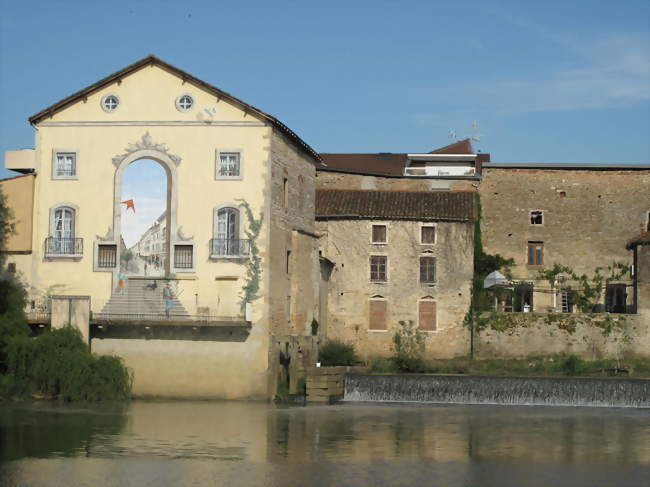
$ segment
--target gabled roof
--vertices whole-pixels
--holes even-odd
[[[341,220],[362,219],[393,220],[438,221],[450,221],[467,222],[473,220],[475,213],[474,206],[475,192],[464,192],[396,191],[352,190],[322,189],[316,191],[316,219],[321,220],[337,219]]]
[[[318,153],[289,128],[273,116],[261,110],[206,82],[201,80],[153,55],[150,55],[110,75],[83,89],[65,98],[32,116],[28,119],[31,124],[37,124],[46,118],[64,109],[72,104],[133,73],[147,66],[154,65],[159,67],[204,90],[237,106],[243,110],[259,117],[268,122],[295,143],[318,163],[323,163]]]

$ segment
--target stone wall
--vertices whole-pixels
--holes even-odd
[[[574,354],[590,360],[602,358],[616,358],[628,356],[639,356],[650,357],[650,320],[640,315],[595,314],[527,313],[497,313],[484,315],[480,318],[489,322],[483,330],[475,334],[474,352],[476,358],[513,358],[557,354]]]
[[[645,222],[650,208],[650,170],[609,170],[605,171],[583,170],[484,168],[480,190],[482,209],[482,235],[484,250],[489,253],[497,253],[515,260],[513,275],[516,279],[534,280],[540,266],[527,264],[527,245],[529,241],[543,242],[543,265],[547,267],[556,263],[570,266],[578,273],[593,274],[595,267],[608,265],[615,261],[631,264],[631,253],[625,249],[626,242],[639,233],[639,226]],[[541,309],[553,306],[552,294],[548,292],[535,295],[535,309]],[[531,225],[530,214],[534,210],[543,210],[543,225]],[[632,302],[632,290],[628,287],[628,305]],[[544,282],[539,282],[540,289],[549,286]]]
[[[327,331],[328,338],[336,338],[353,344],[364,359],[374,355],[390,356],[393,336],[401,320],[411,320],[418,325],[419,303],[423,298],[436,303],[436,331],[426,331],[427,357],[449,357],[468,354],[469,350],[469,332],[462,322],[470,304],[470,289],[473,270],[473,223],[437,222],[437,243],[429,246],[420,244],[420,223],[411,221],[376,222],[368,220],[332,220],[319,222],[318,232],[323,234],[320,245],[322,255],[336,264],[330,276],[329,289]],[[385,300],[387,330],[369,330],[369,300],[374,297]],[[369,259],[374,254],[388,256],[388,280],[384,283],[370,282]],[[436,258],[436,283],[432,285],[419,283],[419,256],[432,256]],[[371,227],[373,223],[387,223],[387,245],[371,244]]]
[[[440,190],[452,190],[475,191],[478,186],[478,181],[472,180],[433,178],[401,177],[388,177],[354,174],[342,172],[324,171],[318,171],[316,179],[317,189],[356,189],[379,190],[406,191],[428,191],[433,189]]]
[[[636,262],[637,288],[637,301],[638,305],[637,312],[646,317],[647,320],[650,320],[650,245],[640,245],[636,247]]]
[[[315,207],[315,169],[313,161],[281,135],[274,129],[271,142],[271,190],[270,239],[268,261],[270,272],[269,298],[271,322],[271,335],[307,335],[312,317],[317,316],[318,296],[318,260],[316,252],[317,239],[314,233]]]

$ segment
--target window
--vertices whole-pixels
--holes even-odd
[[[543,211],[539,210],[534,210],[530,212],[530,224],[533,225],[543,225]]]
[[[286,271],[287,275],[291,274],[292,268],[291,250],[287,250],[286,253]]]
[[[183,94],[176,99],[176,107],[179,111],[183,112],[187,112],[191,110],[194,102],[192,96],[188,94]]]
[[[527,255],[528,259],[527,261],[528,265],[543,265],[543,250],[544,246],[543,242],[528,242],[528,247]]]
[[[83,252],[81,238],[75,238],[76,216],[76,210],[70,206],[65,205],[55,207],[50,210],[50,236],[46,239],[45,252],[47,256],[54,256],[58,255],[65,256],[80,256]]]
[[[8,273],[12,273],[15,274],[16,272],[16,264],[14,263],[8,263],[7,265],[7,269]]]
[[[436,237],[436,227],[429,225],[427,226],[421,226],[421,244],[434,244]]]
[[[627,293],[625,284],[618,284],[606,283],[605,307],[607,312],[612,313],[626,313]]]
[[[558,302],[561,312],[566,313],[572,313],[573,309],[572,296],[570,291],[565,290],[559,292],[557,298],[558,298]]]
[[[216,214],[215,235],[213,242],[211,251],[212,255],[221,256],[239,256],[245,253],[243,247],[245,242],[239,238],[239,221],[240,217],[238,209],[231,207],[224,207],[217,210]]]
[[[116,268],[116,245],[110,244],[99,244],[98,246],[97,267],[102,268]]]
[[[650,231],[650,212],[649,210],[647,214],[646,225],[646,231]]]
[[[377,244],[383,244],[387,242],[387,229],[386,225],[372,225],[372,233],[371,237],[372,239],[372,243]]]
[[[237,178],[241,176],[240,167],[240,153],[236,152],[220,152],[218,165],[217,178]]]
[[[105,112],[110,113],[114,111],[118,108],[120,101],[116,94],[110,94],[102,97],[101,104],[102,108]]]
[[[370,280],[377,282],[387,282],[387,256],[370,256]]]
[[[174,258],[174,267],[178,269],[189,269],[193,268],[193,245],[175,245]]]
[[[418,328],[423,331],[435,331],[437,326],[436,317],[436,302],[431,300],[423,300],[419,302],[419,323]]]
[[[378,330],[382,331],[387,329],[386,323],[387,323],[386,315],[387,313],[387,301],[382,299],[371,299],[369,302],[369,330]]]
[[[76,177],[76,153],[72,152],[57,152],[55,155],[54,165],[55,163],[54,172],[54,178],[67,178]]]
[[[429,283],[431,284],[436,282],[436,261],[435,257],[420,257],[420,283]]]

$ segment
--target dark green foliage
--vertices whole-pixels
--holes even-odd
[[[408,373],[424,373],[429,371],[429,368],[426,363],[422,357],[417,357],[402,355],[393,357],[395,365],[399,372]]]
[[[393,358],[389,358],[377,356],[375,357],[371,357],[370,362],[370,368],[371,372],[380,373],[394,373],[399,371],[395,363]]]
[[[9,339],[7,348],[9,372],[27,390],[69,401],[123,400],[130,396],[132,381],[132,375],[119,358],[108,356],[96,356],[90,353],[88,346],[84,343],[79,330],[69,326],[61,329],[49,330],[34,339],[24,336],[14,336]]]
[[[311,335],[313,336],[317,336],[318,334],[319,325],[318,321],[314,318],[313,317],[311,324]]]
[[[561,367],[565,374],[571,376],[580,375],[585,368],[584,360],[575,355],[570,355],[561,363]]]
[[[6,198],[0,187],[0,272],[4,271],[6,256],[2,251],[6,248],[6,243],[10,235],[14,233],[15,225],[13,219],[13,214],[11,210],[7,205]]]
[[[355,350],[354,345],[345,343],[335,339],[326,341],[328,342],[319,348],[319,360],[323,366],[346,366],[358,364],[360,362]]]
[[[511,273],[511,267],[515,265],[513,258],[508,259],[498,254],[488,254],[484,252],[482,244],[481,224],[482,214],[480,199],[479,195],[476,194],[477,217],[475,221],[474,242],[474,271],[472,289],[472,300],[469,312],[466,321],[471,321],[472,317],[476,314],[489,309],[489,301],[484,289],[484,280],[487,275],[497,270],[502,271],[505,276],[509,277]]]
[[[27,336],[30,331],[26,323],[24,311],[25,291],[21,284],[11,274],[3,273],[0,269],[0,374],[5,373],[7,369],[7,357],[6,348],[8,340],[12,337],[17,336]]]

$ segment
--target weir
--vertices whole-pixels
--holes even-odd
[[[532,378],[414,375],[363,375],[351,374],[346,377],[344,401],[369,402],[407,402],[440,403],[568,406],[617,407],[650,408],[650,380],[638,379],[560,378]]]

